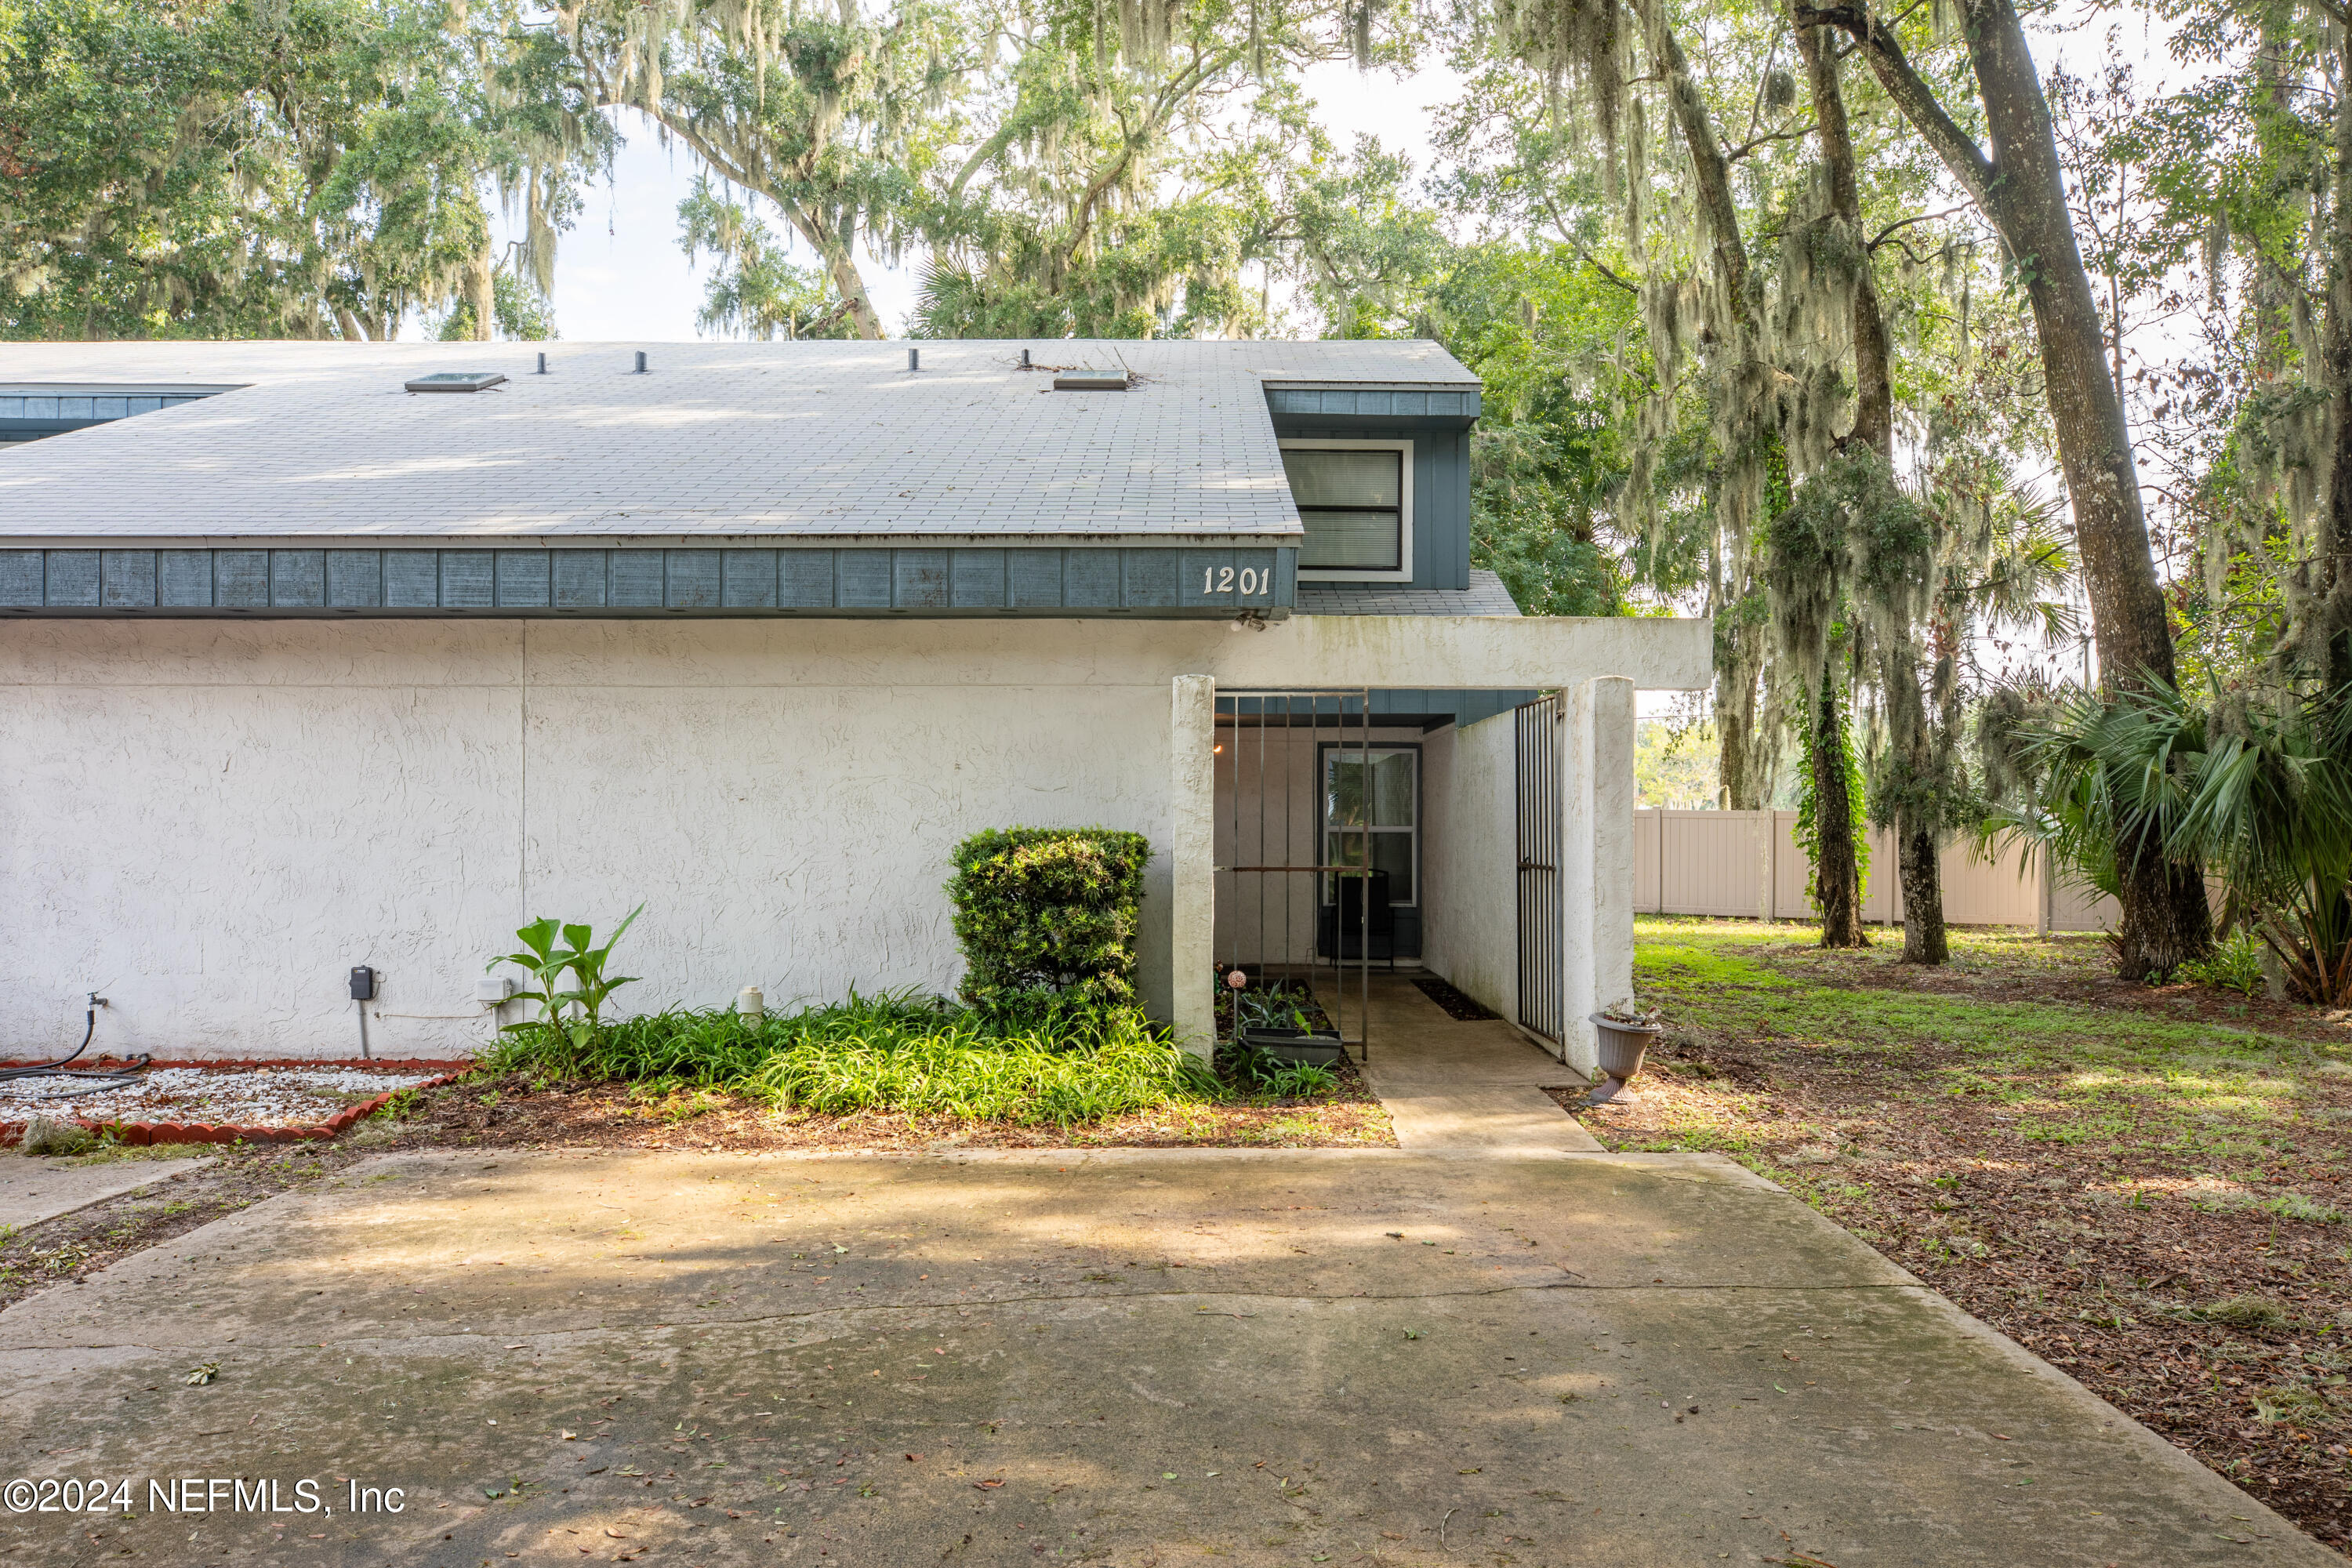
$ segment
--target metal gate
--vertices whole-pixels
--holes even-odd
[[[1563,733],[1566,715],[1563,696],[1553,693],[1516,709],[1516,805],[1517,980],[1517,1022],[1528,1031],[1563,1049],[1565,1001],[1564,913],[1561,900]]]
[[[1371,952],[1370,813],[1358,809],[1356,825],[1347,823],[1344,763],[1352,752],[1360,781],[1370,757],[1370,706],[1367,689],[1253,691],[1219,689],[1215,724],[1217,785],[1223,797],[1216,825],[1215,897],[1226,932],[1216,954],[1222,976],[1241,970],[1250,991],[1282,985],[1312,993],[1346,1044],[1369,1058],[1369,978]],[[1226,998],[1238,1018],[1242,995]]]

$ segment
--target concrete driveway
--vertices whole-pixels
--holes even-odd
[[[1794,1200],[1713,1157],[1577,1155],[1500,1160],[1350,1150],[815,1158],[625,1153],[392,1156],[350,1168],[331,1188],[276,1199],[0,1314],[8,1478],[99,1480],[136,1514],[33,1512],[0,1521],[10,1563],[1276,1563],[2341,1564],[2341,1560],[2068,1381],[1972,1321]]]

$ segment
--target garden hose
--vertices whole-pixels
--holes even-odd
[[[0,1082],[47,1077],[72,1079],[78,1087],[59,1094],[42,1096],[45,1100],[66,1099],[104,1088],[121,1087],[137,1080],[134,1076],[151,1065],[152,1054],[143,1053],[131,1059],[126,1068],[108,1070],[85,1069],[79,1071],[67,1070],[68,1064],[83,1055],[94,1037],[96,1009],[103,1002],[92,992],[87,1014],[85,1037],[72,1053],[53,1061],[0,1069]]]

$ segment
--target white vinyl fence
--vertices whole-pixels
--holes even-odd
[[[1637,912],[1774,919],[1812,919],[1810,865],[1794,837],[1797,812],[1640,809],[1634,813],[1634,900]],[[2012,844],[1990,861],[1975,858],[1967,842],[1947,846],[1941,857],[1945,919],[1953,925],[2023,925],[2043,932],[2109,930],[2117,911],[2114,901],[2095,890],[2050,878],[2038,852]],[[1872,828],[1864,913],[1864,921],[1893,924],[1903,918],[1895,840],[1888,829]]]

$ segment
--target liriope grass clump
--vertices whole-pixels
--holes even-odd
[[[919,1026],[831,1033],[780,1051],[736,1085],[740,1092],[830,1115],[876,1110],[1036,1124],[1072,1125],[1214,1094],[1214,1083],[1200,1062],[1132,1008],[1071,1010],[1025,1028],[996,1023],[980,1011],[947,1007]]]
[[[777,1106],[830,1114],[877,1111],[1064,1126],[1215,1094],[1206,1068],[1135,1008],[1065,1005],[1026,1022],[911,992],[863,996],[751,1022],[723,1010],[675,1010],[611,1024],[584,1040],[572,1031],[530,1028],[509,1031],[485,1067],[554,1079],[722,1089]]]

